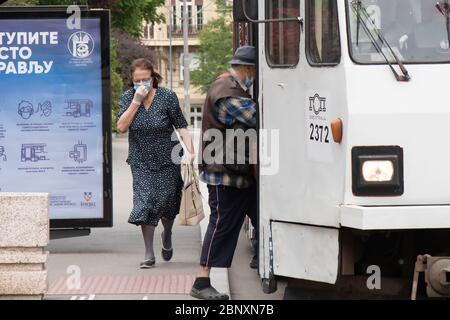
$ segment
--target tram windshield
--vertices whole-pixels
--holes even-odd
[[[394,64],[395,59],[388,48],[389,45],[403,63],[429,63],[450,62],[450,0],[347,0],[349,16],[349,26],[350,52],[355,62],[368,64],[375,63],[386,63],[386,57]]]

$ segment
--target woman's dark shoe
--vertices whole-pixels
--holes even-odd
[[[155,265],[155,259],[151,260],[147,260],[143,262],[140,263],[140,269],[149,269],[154,267]]]
[[[210,286],[207,287],[203,289],[197,289],[193,287],[191,290],[190,295],[195,298],[205,300],[229,300],[229,296],[226,294],[219,293],[214,287]]]
[[[173,248],[168,249],[164,248],[164,233],[165,232],[161,233],[162,246],[162,250],[161,251],[162,257],[164,261],[170,261],[173,255]]]

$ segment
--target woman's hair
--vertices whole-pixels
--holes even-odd
[[[133,61],[131,67],[131,85],[133,88],[133,75],[137,68],[138,69],[142,69],[151,71],[152,76],[153,80],[153,88],[158,88],[159,85],[162,80],[162,79],[161,75],[154,71],[154,67],[152,63],[149,59],[144,58],[140,58]]]

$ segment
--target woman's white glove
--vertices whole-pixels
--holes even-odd
[[[133,99],[133,103],[138,104],[136,105],[141,105],[142,102],[147,95],[148,95],[149,91],[147,90],[146,90],[145,86],[139,86],[139,87],[136,91]]]

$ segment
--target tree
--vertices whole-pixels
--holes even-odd
[[[120,75],[121,65],[119,61],[117,51],[118,41],[114,37],[111,41],[111,85],[112,93],[111,100],[112,122],[112,128],[113,132],[117,132],[116,119],[119,109],[119,99],[123,91],[124,84],[122,79]]]
[[[111,6],[112,16],[112,25],[116,28],[125,32],[136,38],[142,37],[142,22],[152,23],[156,24],[164,21],[164,16],[157,13],[157,8],[165,4],[165,0],[115,0]]]
[[[206,93],[211,85],[217,77],[229,68],[229,61],[231,60],[233,52],[233,29],[231,19],[232,5],[228,5],[226,0],[215,0],[217,9],[220,14],[219,18],[209,22],[199,34],[200,46],[197,54],[199,65],[198,69],[192,72],[192,83],[200,88],[201,92]]]
[[[26,5],[37,5],[39,1],[40,0],[8,0],[5,5]],[[3,2],[4,1],[0,1],[1,2]]]
[[[224,14],[217,19],[213,20],[206,25],[199,35],[200,42],[200,46],[197,53],[199,64],[199,68],[192,72],[192,83],[200,88],[201,92],[206,93],[211,85],[217,77],[228,69],[233,53],[233,32],[232,25]]]
[[[216,0],[215,2],[218,10],[222,15],[226,15],[232,13],[233,7],[232,1],[222,0]],[[229,1],[232,4],[228,4]]]
[[[116,117],[119,110],[118,101],[125,87],[131,85],[131,77],[130,66],[132,61],[137,58],[144,57],[154,61],[154,53],[148,48],[142,45],[138,39],[142,31],[142,22],[153,23],[162,22],[163,16],[157,14],[157,7],[164,4],[164,0],[9,0],[7,5],[82,5],[88,5],[92,8],[102,8],[111,10],[111,17],[113,30],[111,40],[111,80],[112,94],[111,98],[112,120],[112,129],[116,133]]]
[[[159,23],[164,21],[164,16],[157,13],[157,9],[164,4],[165,0],[11,0],[6,4],[17,5],[88,5],[92,8],[102,8],[111,10],[111,23],[113,28],[118,29],[129,34],[135,38],[139,38],[142,34],[142,25],[143,21],[150,23]]]
[[[148,47],[143,45],[131,37],[127,33],[115,30],[112,35],[118,42],[117,48],[118,56],[119,61],[121,65],[121,69],[120,73],[126,87],[127,86],[131,85],[132,80],[131,77],[131,65],[134,60],[138,58],[146,58],[153,62],[155,61],[155,56],[154,52]]]

